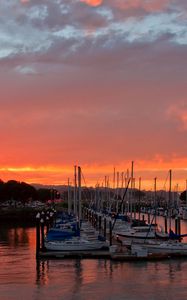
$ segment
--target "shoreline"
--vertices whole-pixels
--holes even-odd
[[[4,209],[0,209],[0,223],[16,223],[23,224],[28,223],[34,225],[36,224],[36,213],[42,209],[35,210],[37,209],[27,208],[9,208],[5,210]]]

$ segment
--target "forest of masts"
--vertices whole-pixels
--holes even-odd
[[[172,170],[169,170],[166,182],[168,179],[168,190],[165,189],[161,190],[157,190],[157,178],[154,178],[154,189],[151,191],[146,191],[141,189],[141,176],[138,180],[138,187],[135,186],[134,169],[134,162],[131,163],[131,172],[116,172],[114,167],[112,187],[110,184],[109,176],[105,176],[104,181],[101,185],[96,184],[95,188],[82,187],[81,184],[83,179],[85,185],[85,180],[80,166],[74,166],[74,183],[72,186],[68,177],[68,186],[66,196],[66,200],[68,200],[68,213],[72,212],[80,218],[81,218],[81,210],[83,205],[93,209],[97,211],[122,213],[126,214],[140,212],[141,208],[144,207],[155,209],[161,207],[168,210],[174,208],[178,209],[183,204],[187,204],[187,180],[186,183],[186,194],[185,201],[182,202],[177,188],[173,191],[172,188]],[[125,198],[123,197],[125,192]]]

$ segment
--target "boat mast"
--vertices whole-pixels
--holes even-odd
[[[121,175],[121,191],[120,195],[123,195],[124,179],[124,172],[122,172]],[[122,204],[121,211],[122,215],[124,212],[124,204]]]
[[[117,186],[116,199],[116,213],[118,213],[119,198],[119,172],[117,172]]]
[[[82,215],[82,208],[81,193],[81,168],[82,167],[78,166],[78,210],[79,208],[78,212],[79,222],[81,221]]]
[[[130,219],[132,224],[132,200],[133,202],[132,196],[133,192],[132,194],[133,184],[134,169],[134,161],[132,161],[131,168],[131,191],[130,196],[131,194],[130,201]]]
[[[70,216],[72,207],[70,206],[72,206],[70,194],[70,180],[68,177],[68,213]]]
[[[171,230],[171,197],[172,183],[171,184],[172,180],[172,171],[170,168],[169,173],[169,230]]]
[[[75,164],[74,169],[74,213],[76,217],[77,215],[77,167]]]
[[[157,179],[155,176],[154,181],[154,205],[155,213],[154,211],[155,215],[155,226],[156,224],[157,210],[157,202],[156,204],[157,200],[156,202],[157,196]]]
[[[139,221],[140,219],[140,207],[141,209],[140,205],[141,195],[140,196],[141,192],[141,177],[139,177],[139,200],[138,198],[139,206],[138,204],[139,208]]]

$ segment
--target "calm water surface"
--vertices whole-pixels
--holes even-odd
[[[1,224],[0,235],[0,300],[23,300],[38,300],[42,299],[47,300],[51,299],[78,300],[92,300],[96,299],[103,300],[108,300],[112,299],[116,300],[123,299],[131,300],[150,299],[172,299],[183,300],[187,299],[187,259],[178,259],[166,260],[158,262],[112,262],[109,260],[92,260],[88,259],[76,260],[54,260],[36,261],[35,256],[35,228],[25,228],[21,227],[11,228]],[[187,233],[187,222],[182,222],[182,231]]]

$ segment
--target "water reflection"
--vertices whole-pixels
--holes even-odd
[[[77,259],[76,261],[75,259],[74,266],[74,271],[75,269],[74,276],[74,285],[72,290],[72,294],[75,295],[79,294],[80,289],[81,289],[83,281],[83,268],[82,264],[81,259]]]
[[[29,244],[30,240],[29,239],[29,235],[28,228],[22,227],[17,227],[11,228],[7,226],[4,227],[1,227],[0,236],[0,243],[8,244],[9,246],[16,247],[22,245],[24,245]],[[0,225],[2,226],[2,224]]]
[[[47,284],[49,280],[48,281],[49,265],[49,261],[47,260],[41,260],[37,259],[36,262],[36,283],[38,286],[42,286]]]

